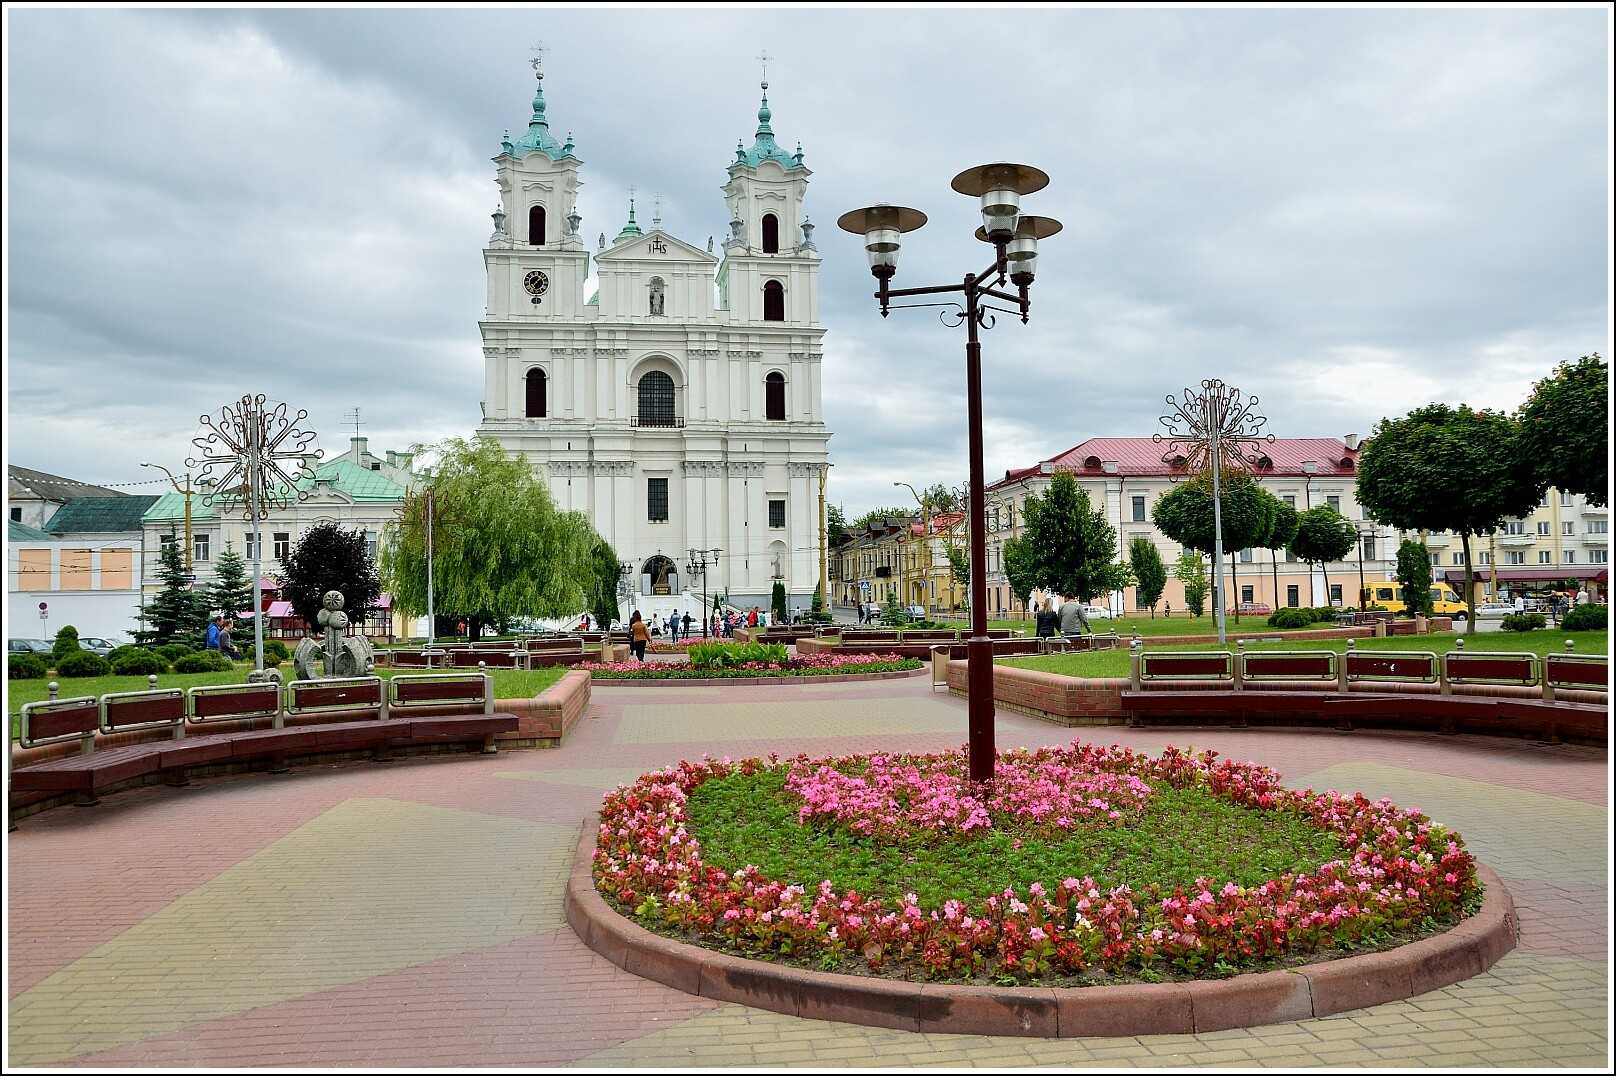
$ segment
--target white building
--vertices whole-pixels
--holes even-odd
[[[687,610],[703,587],[683,569],[691,549],[723,550],[706,581],[710,593],[726,592],[735,605],[767,604],[775,579],[783,581],[793,608],[806,606],[820,578],[822,497],[828,435],[821,410],[821,338],[817,292],[820,261],[802,205],[811,171],[773,139],[766,88],[751,148],[738,144],[722,190],[729,224],[721,255],[665,232],[658,218],[642,231],[630,201],[628,221],[609,244],[601,231],[594,257],[595,292],[585,299],[592,258],[579,229],[578,195],[582,165],[570,136],[560,143],[549,130],[541,73],[526,134],[505,140],[495,162],[500,204],[484,254],[488,285],[486,317],[480,322],[486,373],[480,433],[525,456],[547,480],[559,506],[584,512],[625,562],[633,562],[641,611]]]
[[[8,520],[7,627],[11,638],[50,638],[64,625],[74,625],[80,637],[127,641],[137,628],[140,611],[143,557],[142,513],[158,500],[156,496],[117,495],[73,497],[60,504],[42,528]]]

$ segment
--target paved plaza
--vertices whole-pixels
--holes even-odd
[[[777,1065],[1418,1065],[1603,1066],[1607,1049],[1606,751],[1482,738],[1205,729],[1095,730],[1093,738],[1153,750],[1172,742],[1274,765],[1294,784],[1386,795],[1460,829],[1476,854],[1506,879],[1521,917],[1521,945],[1484,975],[1428,995],[1324,1019],[1199,1035],[1062,1040],[909,1033],[806,1020],[696,998],[622,972],[581,945],[563,922],[562,891],[579,828],[606,788],[684,756],[948,748],[964,741],[965,705],[916,679],[782,688],[595,688],[593,707],[561,749],[318,767],[139,790],[24,820],[10,839],[10,1065],[116,1066]],[[1065,742],[1066,731],[1011,712],[998,715],[1000,747]]]

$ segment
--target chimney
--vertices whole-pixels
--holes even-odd
[[[367,452],[367,438],[362,436],[355,436],[350,439],[350,456],[354,462],[363,466],[365,456]]]
[[[1359,445],[1359,436],[1355,433],[1349,433],[1343,437],[1343,442],[1345,446],[1349,451],[1353,451],[1357,449]]]

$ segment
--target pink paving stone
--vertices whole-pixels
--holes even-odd
[[[56,810],[22,822],[9,845],[10,963],[13,996],[333,806],[357,797],[384,797],[508,818],[573,826],[598,803],[603,788],[532,778],[581,770],[644,770],[702,754],[835,753],[880,749],[931,750],[959,746],[965,739],[964,700],[930,692],[926,676],[906,680],[784,688],[596,689],[592,709],[560,749],[319,767],[283,776],[250,775],[199,782],[188,789],[148,788],[107,798],[99,808]],[[626,974],[597,957],[563,928],[171,1032],[75,1061],[100,1065],[563,1064],[709,1010],[714,1004]],[[1477,737],[1182,727],[1065,729],[1003,711],[996,722],[1000,748],[1068,742],[1075,737],[1157,751],[1168,743],[1216,750],[1271,765],[1294,780],[1338,764],[1373,763],[1602,806],[1608,802],[1608,762],[1602,750]],[[627,707],[698,703],[723,707],[739,721],[781,699],[824,703],[826,714],[844,717],[867,701],[902,701],[958,718],[957,733],[895,732],[875,724],[859,735],[803,736],[714,743],[615,743]],[[1605,961],[1605,887],[1507,876],[1521,916],[1523,954]]]

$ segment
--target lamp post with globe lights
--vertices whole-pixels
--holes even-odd
[[[950,183],[954,192],[978,198],[983,220],[975,238],[993,246],[993,260],[982,272],[966,274],[960,283],[901,289],[891,288],[903,236],[928,222],[923,211],[883,203],[849,211],[838,219],[839,228],[863,237],[882,317],[886,317],[894,299],[955,295],[961,298],[934,303],[910,303],[897,306],[938,306],[943,324],[966,327],[966,383],[969,467],[971,635],[968,641],[968,741],[970,778],[979,782],[993,778],[995,754],[992,647],[987,628],[981,349],[978,330],[994,326],[993,310],[1029,320],[1029,289],[1035,277],[1039,241],[1060,232],[1062,224],[1050,218],[1022,213],[1021,199],[1048,186],[1048,174],[1028,165],[997,162],[960,172]],[[1016,286],[1016,294],[1003,290],[1007,283]]]

